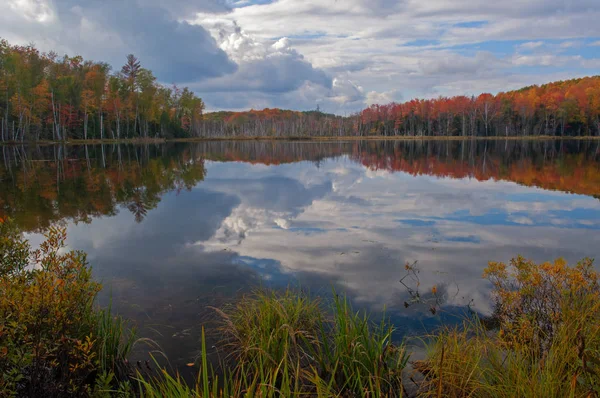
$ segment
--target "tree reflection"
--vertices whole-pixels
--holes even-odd
[[[192,147],[178,146],[166,148],[146,145],[142,146],[96,146],[74,147],[67,146],[35,147],[16,146],[2,148],[4,165],[0,169],[0,216],[11,216],[25,231],[40,231],[57,222],[89,222],[96,217],[116,215],[120,206],[130,211],[137,222],[142,222],[148,212],[157,207],[166,192],[188,190],[205,178],[204,160]]]
[[[471,178],[479,180],[505,180],[528,186],[586,195],[600,198],[600,142],[584,141],[528,141],[502,140],[480,141],[475,140],[443,141],[414,140],[408,141],[297,142],[207,142],[194,144],[63,146],[1,146],[2,162],[0,166],[0,217],[10,216],[25,231],[40,231],[57,222],[90,222],[93,218],[114,215],[122,208],[130,211],[137,222],[141,222],[160,202],[162,196],[168,192],[180,193],[191,189],[206,177],[205,160],[220,161],[242,161],[254,164],[275,165],[309,160],[317,166],[327,159],[345,157],[370,169],[449,178]]]

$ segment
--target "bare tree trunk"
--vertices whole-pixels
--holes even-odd
[[[57,114],[57,108],[55,102],[54,92],[52,90],[51,96],[52,100],[53,118],[53,122],[54,126],[53,131],[53,140],[57,138],[61,141],[60,126],[60,119],[56,117],[59,116],[60,111],[59,109]],[[55,131],[56,135],[55,137],[54,133]]]
[[[84,115],[84,139],[87,140],[88,134],[88,116],[87,107],[86,107]]]

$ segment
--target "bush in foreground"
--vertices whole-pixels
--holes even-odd
[[[499,328],[492,332],[485,330],[481,323],[472,322],[459,329],[451,329],[432,338],[428,360],[420,365],[427,375],[423,393],[428,396],[467,397],[600,397],[600,298],[599,277],[593,268],[591,260],[585,260],[570,268],[562,259],[551,263],[537,264],[519,257],[507,264],[491,262],[483,275],[492,282],[496,308],[494,316]]]
[[[37,250],[33,250],[12,223],[0,221],[0,396],[38,396],[51,397],[84,396],[99,392],[104,388],[119,388],[117,380],[125,375],[125,359],[131,347],[132,337],[127,331],[122,320],[113,318],[108,310],[101,311],[94,309],[94,299],[102,287],[93,280],[83,252],[64,251],[66,235],[64,229],[51,228],[46,235],[46,239]]]

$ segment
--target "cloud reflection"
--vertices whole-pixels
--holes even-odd
[[[572,263],[586,256],[595,257],[600,246],[600,201],[596,198],[524,186],[511,182],[471,178],[469,169],[451,178],[425,174],[418,159],[389,158],[398,162],[406,161],[410,172],[376,169],[360,163],[356,154],[338,156],[341,145],[326,147],[336,158],[318,154],[315,162],[302,161],[279,165],[253,164],[255,153],[249,152],[249,163],[205,161],[206,178],[189,192],[168,192],[140,224],[123,207],[118,214],[94,219],[90,224],[68,224],[69,247],[87,251],[96,276],[106,284],[105,300],[111,295],[118,311],[136,320],[172,354],[174,363],[187,363],[197,344],[201,325],[214,314],[209,308],[231,300],[240,293],[261,284],[276,287],[295,285],[319,294],[328,294],[333,286],[362,307],[377,311],[386,306],[389,313],[407,332],[439,320],[422,307],[403,308],[409,296],[399,281],[405,274],[404,264],[418,262],[422,292],[427,293],[435,285],[445,296],[447,309],[463,308],[472,301],[475,310],[490,311],[489,286],[480,276],[488,261],[507,261],[518,254],[540,262],[562,256]],[[432,156],[424,165],[435,163],[444,171],[447,163]],[[307,146],[281,144],[283,149],[305,151]],[[34,245],[40,238],[36,234],[31,236]]]

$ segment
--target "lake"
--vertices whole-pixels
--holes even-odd
[[[138,324],[140,335],[155,340],[173,363],[180,368],[198,354],[201,325],[214,319],[214,308],[230,302],[256,287],[283,288],[290,286],[327,297],[334,290],[347,294],[356,307],[379,313],[384,309],[399,328],[399,335],[425,333],[468,307],[483,313],[490,312],[489,284],[480,277],[488,261],[508,261],[519,254],[540,262],[562,257],[571,262],[600,255],[600,141],[467,140],[461,141],[245,142],[208,142],[187,144],[76,146],[3,146],[0,168],[0,217],[13,217],[34,245],[40,243],[44,229],[56,223],[68,228],[68,248],[86,251],[95,276],[105,285],[101,300]],[[427,303],[412,305],[410,294],[400,280],[407,275],[405,264],[416,264],[420,292],[425,301],[431,300],[434,285],[443,311],[432,311]],[[405,284],[414,289],[418,281],[407,277]]]

